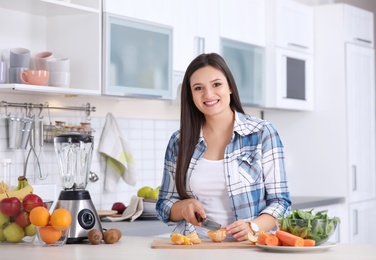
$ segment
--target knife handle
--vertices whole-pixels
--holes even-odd
[[[195,212],[195,216],[198,222],[200,222],[200,223],[204,221],[204,220],[199,213]]]

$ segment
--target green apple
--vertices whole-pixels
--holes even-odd
[[[36,235],[36,229],[34,225],[32,224],[28,225],[28,226],[24,228],[25,236],[32,236]]]
[[[16,223],[14,222],[12,222],[5,227],[3,233],[4,231],[4,236],[6,240],[6,241],[15,243],[20,242],[25,235],[24,230],[23,228]]]
[[[4,229],[2,228],[0,228],[0,242],[2,242],[6,241],[4,234]]]
[[[153,190],[152,188],[148,186],[143,186],[145,187],[140,188],[137,193],[138,198],[139,197],[146,198],[149,191]]]
[[[10,219],[10,217],[5,215],[0,212],[0,228],[4,226],[8,223],[9,223]]]
[[[159,190],[160,189],[154,189],[156,190],[152,190],[147,193],[146,198],[149,199],[156,199],[158,198]]]

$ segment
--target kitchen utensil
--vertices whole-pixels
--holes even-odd
[[[32,127],[33,120],[24,118],[22,117],[15,116],[13,117],[9,117],[8,120],[8,137],[9,145],[8,143],[9,148],[14,149],[26,149],[27,144],[30,136],[31,127]]]
[[[221,228],[221,224],[218,223],[214,221],[210,220],[206,218],[205,219],[203,218],[196,212],[195,215],[198,222],[202,223],[202,227],[211,230],[219,230]]]
[[[89,193],[86,189],[92,159],[94,143],[93,145],[94,136],[83,134],[63,134],[55,137],[54,142],[55,151],[58,161],[58,167],[63,190],[60,193],[56,208],[65,208],[69,210],[72,216],[72,223],[67,242],[69,244],[76,243],[80,243],[88,237],[88,233],[91,229],[96,228],[102,230],[101,222]]]
[[[30,156],[33,155],[34,155],[35,158],[33,159],[36,161],[38,173],[39,173],[38,177],[42,180],[45,179],[44,175],[43,175],[41,166],[38,155],[37,154],[35,150],[35,124],[33,121],[33,126],[31,130],[30,143],[30,148],[27,156],[26,159],[24,167],[24,176],[26,176],[28,164],[29,164]]]
[[[226,240],[219,243],[213,242],[212,241],[207,239],[205,240],[203,239],[200,244],[188,245],[177,245],[172,243],[170,239],[156,239],[158,240],[153,240],[151,247],[155,249],[223,249],[228,248],[226,249],[243,248],[256,248],[256,245],[253,244],[248,241],[239,242],[235,240],[230,240],[228,241]]]

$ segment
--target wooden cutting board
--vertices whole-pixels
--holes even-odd
[[[187,245],[176,245],[172,243],[170,239],[157,239],[159,240],[154,240],[151,245],[152,248],[159,249],[221,249],[232,248],[230,249],[237,248],[251,248],[256,247],[255,245],[247,241],[242,242],[230,241],[225,241],[217,243],[210,240],[202,240],[201,244]]]

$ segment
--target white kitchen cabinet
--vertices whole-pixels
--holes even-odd
[[[376,230],[376,221],[375,223],[376,215],[376,200],[370,200],[368,201],[362,201],[364,202],[350,204],[350,212],[349,210],[350,218],[350,243],[372,244],[376,244],[376,238],[374,234]]]
[[[6,59],[9,57],[9,50],[14,47],[23,47],[31,50],[31,57],[38,52],[47,50],[53,52],[55,57],[70,58],[71,74],[70,87],[66,88],[43,86],[34,86],[19,84],[4,84],[0,85],[1,92],[9,92],[13,93],[13,90],[26,91],[29,93],[46,93],[84,95],[100,95],[101,89],[101,1],[73,0],[69,2],[54,0],[4,0],[0,2],[0,21],[6,29],[2,31],[2,38],[7,40],[1,41],[0,46],[2,53],[2,57]]]
[[[313,10],[312,6],[304,5],[292,0],[266,0],[266,70],[265,97],[264,108],[311,111],[314,109],[314,68],[313,45]]]
[[[220,3],[220,37],[232,40],[259,46],[265,46],[265,0],[221,0]]]
[[[313,44],[314,40],[313,29],[314,16],[312,7],[299,3],[293,0],[272,0],[275,4],[275,16],[276,14],[275,22],[276,44],[278,47],[291,49],[292,50],[305,52],[309,53],[313,53]]]
[[[365,46],[374,47],[374,19],[372,13],[353,6],[345,5],[343,7],[344,17],[346,41],[349,42]]]
[[[314,127],[316,133],[321,133],[319,141],[311,142],[308,147],[312,152],[306,156],[312,156],[315,162],[330,160],[330,164],[324,169],[318,165],[309,170],[309,173],[324,171],[316,177],[327,180],[331,176],[336,180],[330,182],[330,186],[336,193],[345,195],[349,217],[342,225],[349,228],[342,228],[344,239],[352,242],[369,241],[366,234],[363,224],[369,226],[375,217],[375,206],[369,201],[375,201],[376,197],[375,140],[376,131],[375,122],[375,56],[374,49],[354,43],[348,39],[346,29],[351,23],[345,11],[354,7],[342,4],[315,6],[315,30],[316,34],[315,65],[316,99],[315,110],[311,116],[312,120],[306,127]],[[357,237],[352,236],[359,230]],[[354,228],[356,222],[359,227]],[[331,23],[326,22],[331,19]],[[358,221],[355,216],[357,213]]]

